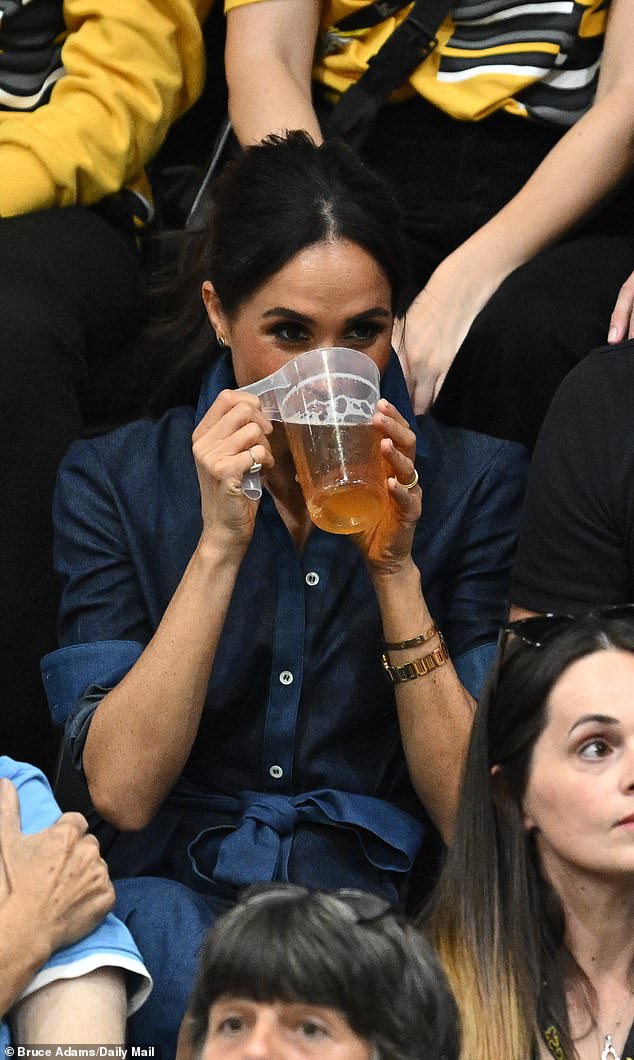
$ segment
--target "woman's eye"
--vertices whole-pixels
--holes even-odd
[[[591,760],[595,760],[605,758],[609,753],[611,749],[609,744],[601,738],[594,738],[583,743],[579,749],[579,752],[584,759]]]
[[[374,340],[379,333],[380,329],[375,323],[359,323],[349,330],[346,337],[352,341],[363,342],[368,342]]]
[[[218,1025],[218,1031],[223,1034],[229,1035],[239,1033],[243,1027],[243,1019],[239,1016],[229,1016],[221,1020]]]
[[[289,343],[300,343],[306,341],[308,337],[306,330],[303,326],[297,323],[287,323],[278,325],[274,329],[274,333],[281,341]]]
[[[302,1021],[300,1025],[300,1031],[303,1036],[307,1038],[314,1039],[327,1036],[327,1029],[321,1024],[313,1020],[308,1019]]]

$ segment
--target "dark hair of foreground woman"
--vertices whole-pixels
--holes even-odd
[[[215,923],[203,947],[200,970],[190,1008],[192,1044],[201,1049],[207,1035],[214,1004],[222,995],[259,1002],[302,1002],[339,1011],[355,1034],[371,1046],[373,1060],[458,1060],[458,1015],[444,976],[431,948],[417,930],[381,899],[359,892],[321,893],[290,885],[280,885],[266,889],[250,888],[240,903]]]

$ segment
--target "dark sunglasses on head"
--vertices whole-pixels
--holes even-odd
[[[498,649],[502,656],[510,637],[515,637],[531,647],[540,648],[546,645],[562,632],[580,620],[590,618],[627,619],[634,620],[634,603],[605,606],[576,614],[562,613],[547,613],[526,618],[509,623],[501,629],[498,639]]]
[[[252,885],[240,897],[240,905],[251,905],[262,902],[291,899],[316,893],[335,899],[344,904],[354,915],[355,923],[365,924],[377,921],[390,914],[397,915],[397,909],[389,902],[380,896],[354,889],[343,888],[330,892],[314,892],[300,885],[285,883]]]

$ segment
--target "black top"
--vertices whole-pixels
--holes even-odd
[[[511,599],[514,604],[539,612],[581,610],[590,606],[634,601],[634,339],[614,347],[603,347],[593,352],[572,371],[559,388],[541,430],[530,469],[517,554],[512,573]]]

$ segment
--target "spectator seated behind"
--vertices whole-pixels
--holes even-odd
[[[193,1054],[204,1060],[240,1060],[255,1055],[290,1060],[307,1055],[326,1060],[415,1060],[425,1056],[439,1060],[458,1060],[459,1040],[457,1009],[433,951],[418,932],[381,899],[359,892],[318,893],[287,884],[265,889],[251,888],[236,906],[217,921],[203,946],[198,977],[182,1034],[178,1058],[182,1060]]]
[[[436,32],[437,46],[380,109],[361,151],[365,160],[390,181],[402,204],[414,263],[414,282],[404,330],[397,337],[416,411],[426,411],[434,400],[434,414],[444,422],[519,441],[531,448],[558,383],[588,350],[605,340],[614,294],[634,259],[634,217],[629,190],[614,193],[631,173],[634,160],[634,80],[627,41],[632,39],[634,12],[631,0],[587,0],[556,11],[543,4],[518,7],[513,0],[461,0],[430,33]],[[230,114],[242,145],[287,128],[305,128],[316,138],[328,134],[331,101],[351,89],[411,12],[411,3],[376,4],[368,0],[224,0],[227,13],[226,65]]]
[[[144,277],[136,232],[153,214],[144,167],[160,146],[171,123],[192,103],[203,87],[204,59],[200,21],[211,0],[135,0],[129,3],[106,0],[19,0],[1,5],[0,62],[0,268],[3,278],[0,311],[1,354],[0,430],[3,470],[0,480],[0,577],[0,700],[3,704],[2,749],[17,759],[26,758],[51,774],[57,743],[46,709],[38,669],[40,656],[55,646],[55,622],[59,599],[51,562],[51,508],[56,469],[69,444],[84,432],[79,392],[86,398],[91,384],[94,403],[103,418],[112,412],[94,381],[105,376],[112,364],[124,364],[117,381],[118,391],[126,390],[131,355],[144,320]]]
[[[408,276],[399,215],[388,188],[343,143],[316,146],[300,133],[251,148],[225,170],[214,192],[214,207],[176,296],[181,309],[164,348],[163,418],[146,419],[71,448],[60,471],[55,506],[57,568],[64,582],[60,622],[61,648],[42,662],[50,703],[99,813],[119,829],[106,854],[113,877],[141,877],[117,886],[119,914],[135,899],[134,933],[156,983],[170,973],[165,1007],[159,988],[137,1017],[163,1023],[190,994],[199,927],[169,941],[170,923],[145,935],[142,918],[154,911],[164,924],[164,883],[179,881],[184,901],[210,922],[251,882],[279,879],[326,889],[349,886],[406,901],[412,865],[426,858],[429,820],[448,838],[474,705],[506,614],[509,568],[524,480],[525,455],[521,447],[415,419],[391,338],[394,314],[400,311]],[[373,531],[349,535],[329,534],[311,525],[282,424],[268,421],[256,396],[238,392],[305,350],[349,346],[372,359],[380,371],[382,396],[373,418],[387,474],[385,510]],[[239,486],[253,463],[262,464],[264,491],[261,501],[248,500]],[[382,662],[386,641],[395,685],[387,681]],[[169,409],[176,394],[191,404]]]
[[[479,704],[468,755],[454,838],[425,927],[439,954],[462,1016],[462,1060],[525,1060],[557,1056],[572,1060],[630,1060],[634,1051],[634,607],[627,605],[574,616],[536,616],[509,625],[492,682]]]
[[[592,352],[562,383],[546,418],[532,458],[511,587],[514,617],[540,612],[585,610],[590,606],[634,601],[634,438],[632,430],[632,403],[634,399],[634,340],[628,341]]]
[[[15,1044],[126,1044],[126,1014],[140,1007],[151,989],[151,981],[129,932],[111,913],[115,894],[95,838],[88,835],[86,819],[74,812],[61,815],[46,780],[38,769],[0,756],[0,1047]]]

